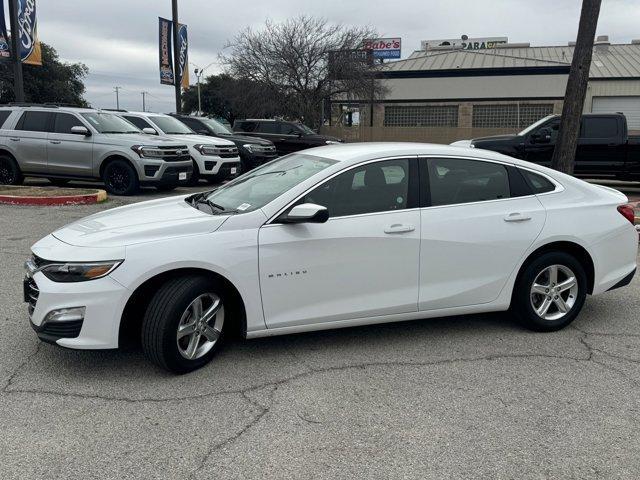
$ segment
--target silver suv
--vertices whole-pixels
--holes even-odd
[[[161,190],[169,190],[189,181],[193,167],[187,146],[168,138],[145,135],[135,126],[113,113],[90,109],[47,106],[21,106],[0,107],[0,184],[21,184],[25,176],[48,178],[54,185],[65,185],[70,179],[102,180],[110,193],[118,195],[129,195],[135,193],[140,185],[152,185]]]

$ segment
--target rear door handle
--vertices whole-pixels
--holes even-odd
[[[13,141],[20,141],[20,138],[14,137],[10,137],[10,140]]]
[[[60,144],[61,142],[62,141],[51,140],[50,143],[53,144]]]
[[[387,227],[386,227],[384,231],[386,234],[405,233],[411,232],[415,230],[415,228],[413,225],[405,224],[393,224]]]
[[[505,223],[506,222],[522,222],[531,220],[531,217],[520,213],[518,212],[513,212],[515,213],[511,213],[504,218]]]

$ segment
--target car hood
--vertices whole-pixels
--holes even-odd
[[[271,146],[274,144],[269,140],[260,138],[236,134],[231,135],[221,135],[216,138],[219,138],[231,141],[235,143],[250,144],[254,144],[266,146]]]
[[[327,135],[317,134],[310,134],[302,137],[303,139],[320,143],[327,141],[342,142],[342,140],[336,137],[331,136]]]
[[[180,139],[178,140],[164,136],[155,136],[141,133],[139,134],[102,134],[104,141],[101,143],[111,143],[119,145],[125,144],[134,145],[165,146],[184,146],[185,142]]]
[[[185,201],[186,195],[178,196],[143,202],[113,209],[98,213],[69,224],[56,231],[51,235],[68,244],[86,247],[115,247],[148,242],[163,239],[209,233],[219,228],[229,216],[225,215],[211,215],[192,207]]]
[[[205,144],[218,145],[222,145],[235,146],[234,142],[230,141],[225,138],[217,138],[199,135],[187,134],[170,134],[164,136],[180,143],[191,147],[195,145]]]
[[[471,142],[475,144],[478,142],[489,141],[510,141],[514,140],[518,138],[518,135],[514,134],[510,134],[506,135],[499,135],[482,137],[474,138]]]

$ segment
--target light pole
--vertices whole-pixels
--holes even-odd
[[[195,66],[194,73],[196,75],[197,81],[198,108],[198,116],[202,115],[201,100],[201,91],[200,80],[205,70],[215,63],[218,62],[212,62],[204,68],[199,67],[195,64],[191,62],[190,63]]]
[[[180,114],[182,109],[181,90],[181,86],[177,78],[179,67],[179,56],[178,37],[179,33],[178,12],[178,0],[172,0],[172,12],[174,48],[174,67],[175,91],[176,113]]]
[[[14,81],[14,96],[17,103],[25,102],[22,65],[20,57],[19,46],[18,8],[18,4],[17,0],[10,0],[9,3],[10,21],[11,33],[11,64],[13,65]]]

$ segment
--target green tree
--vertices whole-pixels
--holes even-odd
[[[87,106],[87,102],[83,97],[85,90],[83,79],[88,73],[88,69],[83,63],[71,63],[61,62],[55,49],[42,42],[42,66],[32,65],[23,65],[25,96],[25,101],[32,103],[54,103],[78,106]],[[0,103],[6,103],[14,100],[12,67],[9,62],[1,62],[0,67]]]

